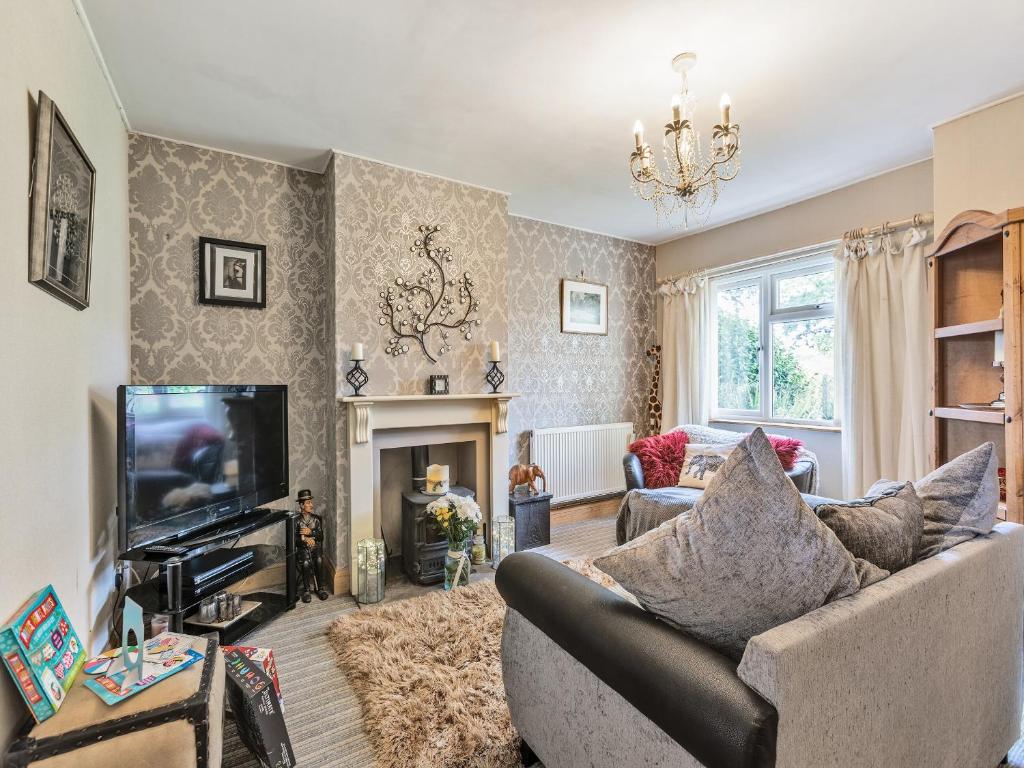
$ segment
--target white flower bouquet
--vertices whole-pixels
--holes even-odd
[[[471,568],[466,549],[470,538],[478,529],[482,518],[479,506],[473,499],[448,493],[427,504],[426,511],[437,523],[447,537],[449,549],[445,561],[444,589],[449,590],[457,586],[468,585]]]

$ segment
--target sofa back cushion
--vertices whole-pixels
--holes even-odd
[[[918,559],[925,559],[976,536],[990,533],[996,517],[999,497],[997,457],[994,444],[988,441],[938,468],[914,484],[917,493],[922,499],[924,511],[923,533]]]
[[[784,472],[772,446],[759,428],[734,449],[692,509],[594,561],[596,566],[616,580],[648,610],[736,659],[750,637],[858,590],[861,583],[884,578],[885,572],[861,561],[862,576],[858,574],[858,563],[829,528],[819,521]]]
[[[837,536],[854,557],[862,558],[881,568],[894,573],[916,562],[921,540],[923,524],[923,505],[912,483],[888,483],[883,481],[873,485],[864,498],[846,502],[831,502],[819,505],[814,508],[816,514]]]

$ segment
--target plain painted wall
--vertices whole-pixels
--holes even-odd
[[[932,210],[933,192],[932,161],[926,160],[921,162],[764,214],[659,245],[656,250],[656,271],[659,279],[700,269],[718,267],[837,239],[847,230],[907,218],[915,214]],[[820,494],[842,498],[842,461],[841,434],[837,432],[770,426],[765,431],[796,437],[818,455],[820,470]],[[714,423],[713,426],[749,432],[750,426]],[[728,194],[728,184],[722,194]]]
[[[659,245],[656,250],[657,278],[661,279],[701,268],[712,268],[838,239],[848,230],[907,218],[917,213],[931,212],[933,204],[932,161],[925,160],[783,208]],[[721,193],[728,196],[728,183]]]
[[[0,37],[0,87],[3,127],[0,155],[0,326],[3,340],[0,373],[0,459],[4,491],[0,517],[0,621],[6,619],[30,593],[52,582],[80,636],[93,648],[105,642],[113,580],[112,561],[115,542],[115,388],[129,377],[128,307],[127,133],[71,0],[5,2]],[[41,89],[56,102],[96,169],[95,226],[92,245],[91,307],[80,312],[28,283],[29,180],[34,135],[35,101]],[[5,670],[0,681],[0,737],[5,741],[27,712]]]
[[[934,156],[934,194],[937,232],[941,230],[958,213],[970,209],[980,209],[996,213],[1010,208],[1024,206],[1024,94],[935,127],[933,134]]]

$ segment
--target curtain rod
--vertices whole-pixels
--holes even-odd
[[[775,262],[782,262],[802,257],[837,245],[843,240],[870,237],[910,227],[933,225],[934,217],[933,212],[917,213],[910,218],[886,223],[876,227],[855,229],[844,232],[842,238],[755,258],[717,267],[695,269],[685,273],[679,273],[656,280],[656,285],[660,285],[699,276],[713,277],[760,267]]]
[[[933,224],[934,216],[932,212],[916,213],[913,217],[892,222],[886,222],[879,226],[868,228],[860,228],[847,231],[843,235],[843,240],[860,239],[881,235],[901,229],[913,227],[927,226]]]

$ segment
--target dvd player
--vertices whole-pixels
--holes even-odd
[[[191,602],[221,590],[225,586],[250,574],[255,568],[255,555],[253,550],[224,548],[189,560],[182,564],[181,579],[183,598],[185,602]]]

